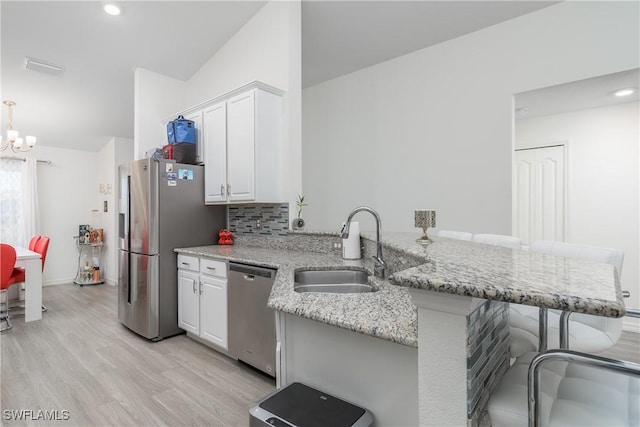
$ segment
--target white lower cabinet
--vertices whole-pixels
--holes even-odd
[[[201,288],[200,303],[200,337],[217,345],[225,349],[228,347],[227,334],[227,280],[222,279],[201,274],[200,279]]]
[[[180,328],[188,332],[195,334],[199,334],[199,285],[200,281],[198,273],[178,269],[178,324]]]
[[[206,258],[201,258],[179,254],[178,259],[178,321],[179,327],[225,350],[228,348],[227,333],[227,262]]]

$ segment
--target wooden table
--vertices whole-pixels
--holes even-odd
[[[41,255],[26,248],[15,246],[17,258],[16,265],[25,269],[25,322],[37,321],[42,319],[42,266]]]

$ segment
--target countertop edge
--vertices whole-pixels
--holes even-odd
[[[365,320],[356,318],[340,317],[340,313],[322,312],[322,301],[331,299],[331,294],[318,294],[307,307],[301,306],[291,302],[289,297],[303,299],[302,294],[293,294],[293,276],[296,270],[303,268],[325,269],[346,268],[337,261],[331,261],[336,255],[326,254],[325,262],[312,263],[308,265],[292,264],[285,262],[266,261],[256,257],[234,255],[234,246],[209,245],[209,246],[173,249],[175,253],[201,257],[207,257],[277,269],[274,285],[267,306],[272,309],[316,321],[343,329],[402,345],[417,348],[417,308],[412,304],[407,290],[402,290],[405,309],[411,311],[411,318],[407,320],[405,315],[404,324],[400,326],[383,328],[375,324],[367,324]],[[388,288],[383,292],[379,289],[380,295],[388,295],[390,291],[396,296],[401,295],[401,289],[385,281],[381,283],[377,282],[375,286]],[[362,260],[348,262],[347,268],[353,268],[371,270],[364,266]],[[277,250],[282,256],[286,256],[287,250]],[[373,304],[379,303],[385,306],[375,298]],[[316,252],[311,256],[318,257]],[[250,251],[250,247],[242,247]],[[351,316],[358,313],[350,313]]]

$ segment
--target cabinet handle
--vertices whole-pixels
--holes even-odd
[[[231,195],[231,191],[230,188],[231,188],[230,184],[227,184],[227,196],[230,196]]]
[[[201,296],[203,292],[202,289],[202,282],[200,282],[199,285],[199,293]]]
[[[190,266],[190,263],[186,262],[182,262],[182,265],[189,266]]]
[[[206,268],[210,270],[214,270],[215,272],[216,268],[208,266]]]
[[[224,196],[224,185],[221,184],[221,190],[220,194],[223,198]]]
[[[193,280],[193,293],[196,293],[196,282],[197,281]]]

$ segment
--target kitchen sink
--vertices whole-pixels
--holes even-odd
[[[369,272],[360,270],[337,269],[335,270],[300,270],[295,273],[294,282],[294,291],[301,293],[309,292],[330,293],[365,293],[378,291],[375,287],[368,283]]]

